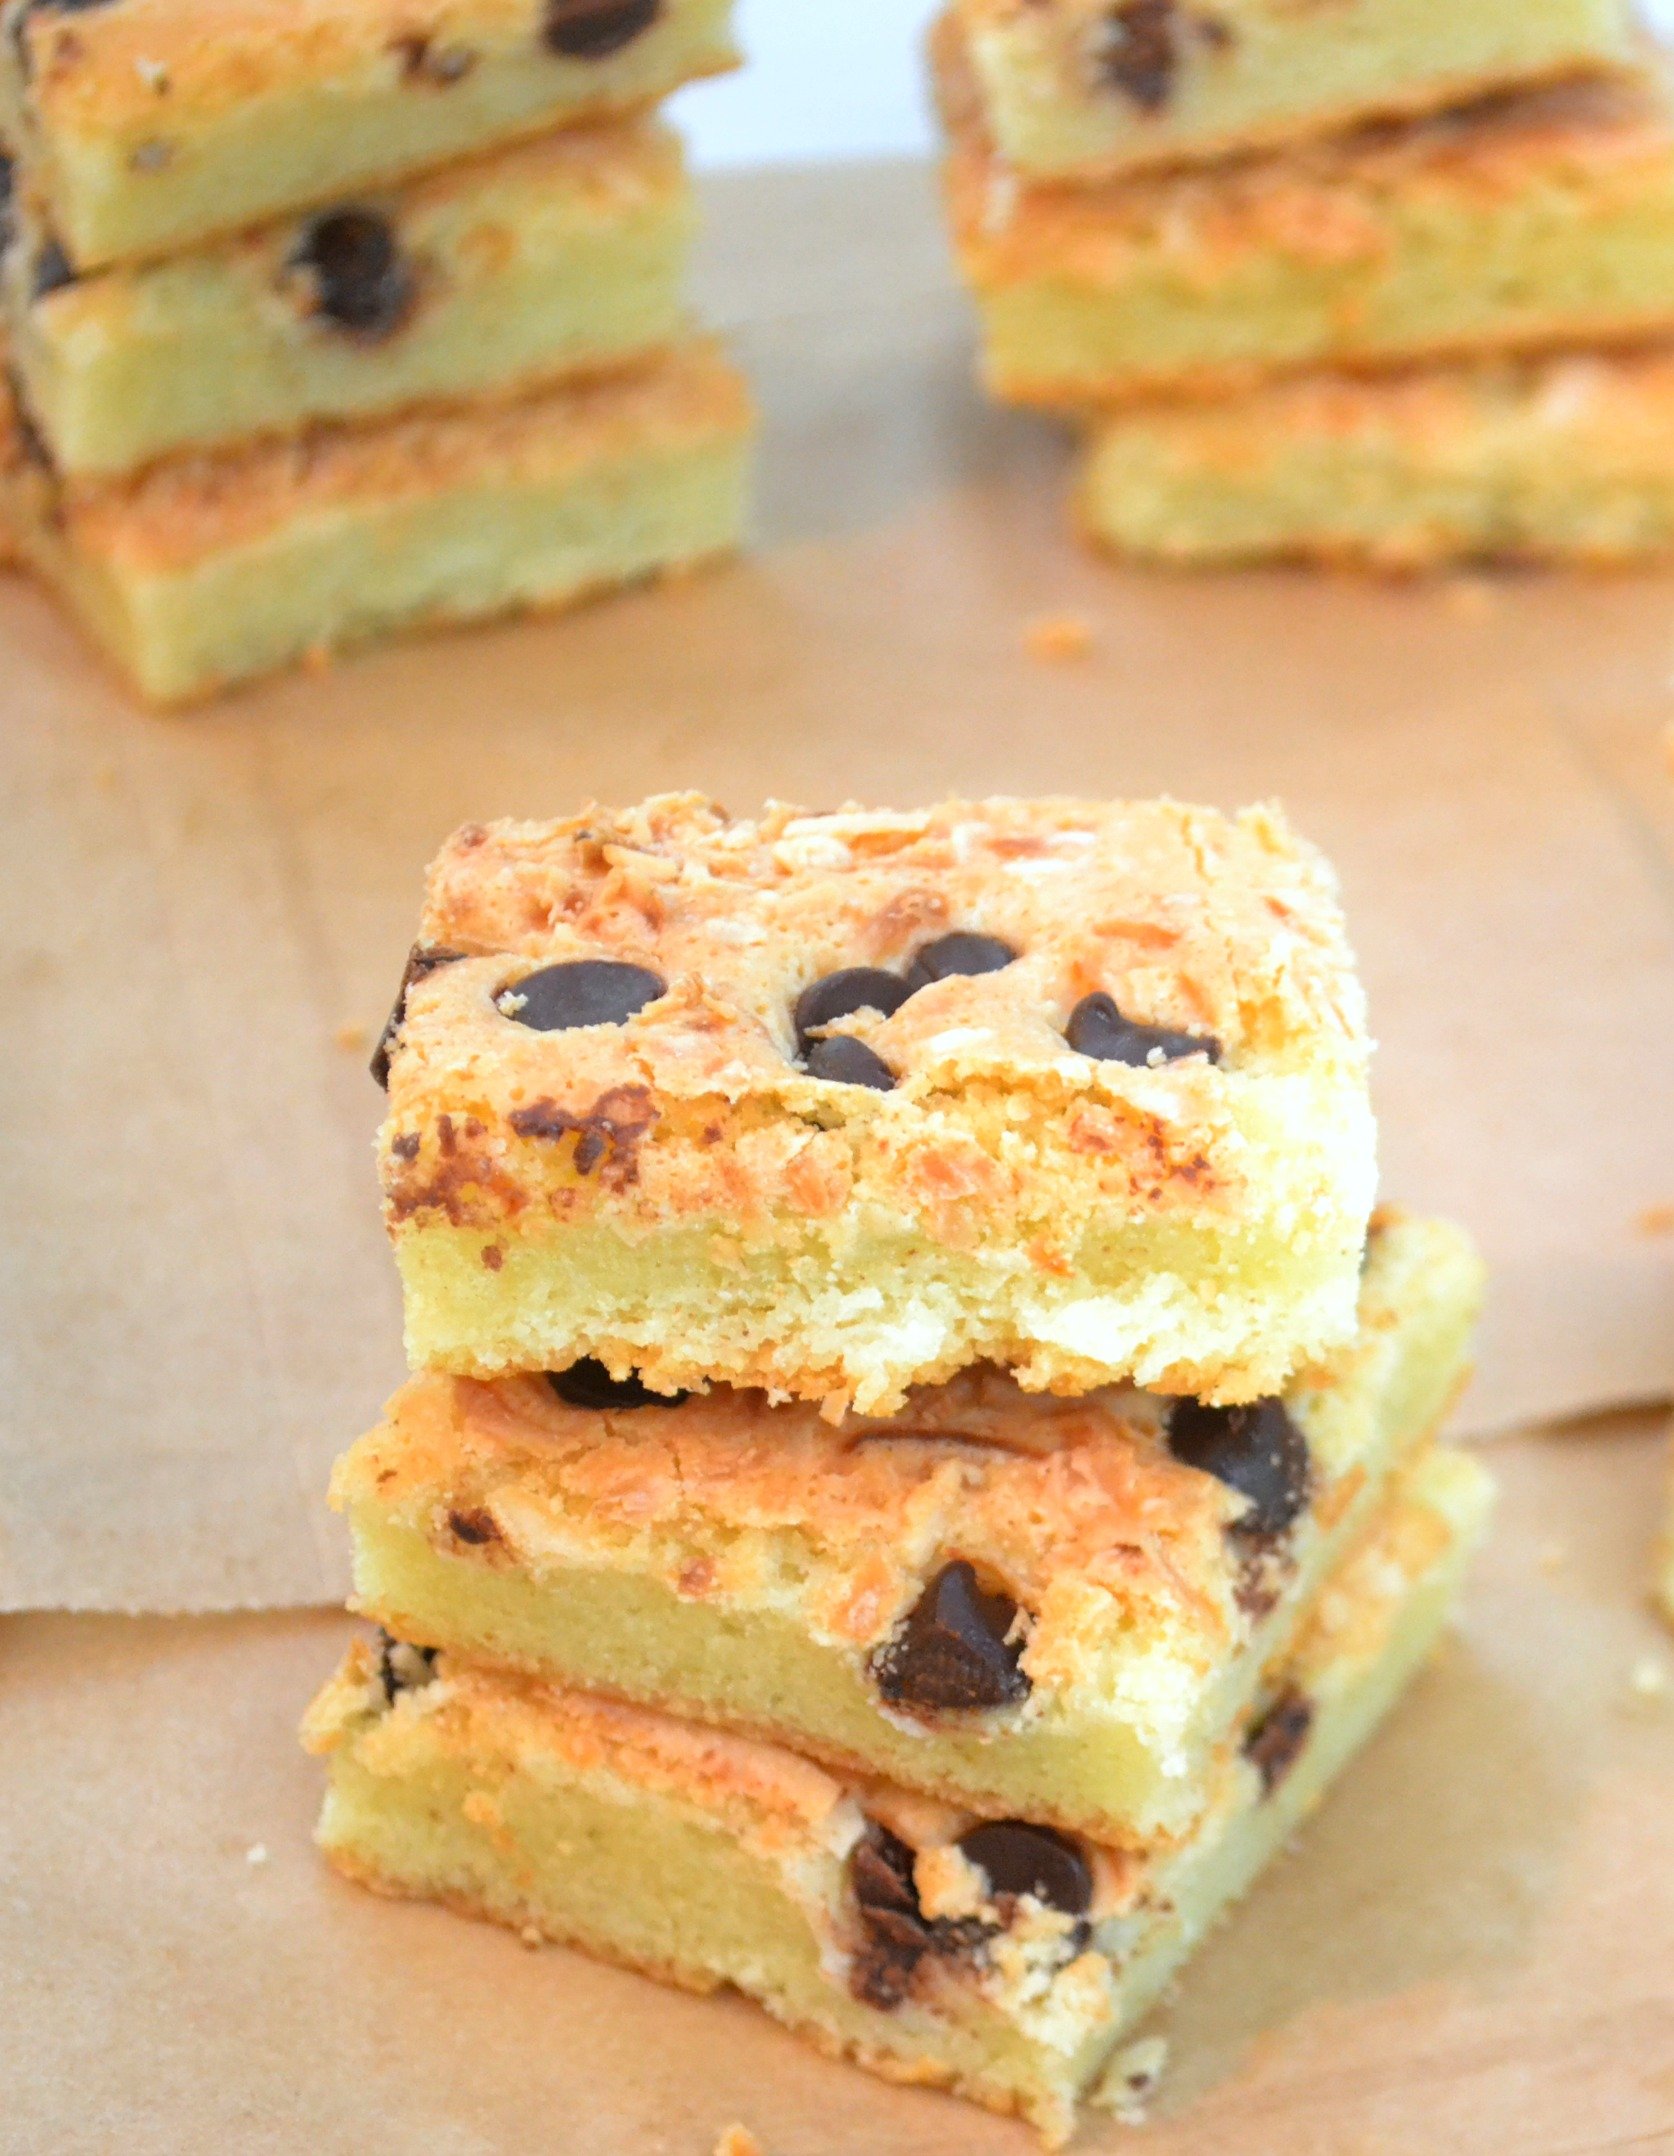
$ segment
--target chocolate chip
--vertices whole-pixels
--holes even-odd
[[[400,1692],[422,1688],[434,1679],[437,1650],[417,1647],[398,1640],[386,1630],[379,1630],[380,1652],[378,1675],[387,1701],[392,1704]]]
[[[1088,1058],[1141,1067],[1202,1054],[1213,1064],[1220,1060],[1221,1046],[1212,1036],[1142,1025],[1125,1018],[1110,995],[1100,992],[1086,996],[1074,1007],[1065,1030],[1069,1047]]]
[[[1184,1397],[1173,1403],[1167,1433],[1170,1450],[1182,1462],[1214,1476],[1248,1499],[1248,1507],[1234,1529],[1242,1535],[1275,1536],[1289,1528],[1307,1504],[1312,1478],[1308,1443],[1280,1399],[1270,1398],[1246,1405],[1217,1407]]]
[[[31,280],[31,296],[37,300],[76,281],[77,273],[61,244],[54,238],[47,238],[36,257]]]
[[[1314,1710],[1311,1701],[1294,1685],[1282,1691],[1244,1738],[1243,1753],[1261,1775],[1264,1796],[1271,1795],[1300,1756],[1310,1733]]]
[[[1027,1697],[1032,1683],[1019,1666],[1023,1642],[1008,1638],[1019,1612],[1016,1603],[1002,1593],[985,1593],[968,1561],[950,1562],[931,1580],[897,1632],[873,1657],[873,1674],[885,1699],[921,1709],[981,1709],[1013,1704]]]
[[[1004,969],[1015,961],[1019,953],[998,937],[972,932],[952,932],[920,948],[905,972],[905,980],[909,996],[939,980],[959,976],[978,976]]]
[[[1081,1916],[1091,1904],[1093,1884],[1091,1869],[1078,1843],[1048,1827],[1009,1819],[983,1823],[959,1838],[958,1846],[967,1859],[987,1875],[991,1897],[1028,1895],[1071,1916]]]
[[[850,1983],[858,1998],[885,2011],[901,2004],[916,1968],[933,1941],[930,1928],[924,1921],[913,1876],[914,1852],[908,1844],[875,1820],[849,1857],[850,1883],[866,1937],[865,1949],[854,1960]]]
[[[416,297],[417,279],[387,219],[375,210],[348,208],[325,213],[308,223],[290,265],[312,277],[314,314],[363,342],[378,342],[393,334],[407,318]]]
[[[613,1378],[603,1362],[586,1356],[561,1371],[546,1373],[550,1388],[565,1405],[593,1411],[673,1408],[690,1396],[686,1392],[662,1393],[651,1390],[635,1374],[622,1379]]]
[[[372,1055],[369,1068],[376,1083],[387,1092],[390,1078],[390,1060],[398,1041],[411,988],[434,972],[463,958],[466,953],[441,947],[427,948],[415,944],[410,951],[393,1006]]]
[[[473,1546],[481,1546],[501,1539],[499,1529],[492,1514],[484,1508],[450,1509],[448,1520],[450,1532],[460,1541]]]
[[[1099,73],[1145,112],[1159,112],[1169,103],[1180,58],[1180,24],[1175,0],[1122,0],[1107,16],[1094,56]]]
[[[793,1014],[799,1055],[806,1058],[811,1045],[810,1036],[818,1030],[866,1008],[876,1010],[886,1018],[898,1010],[910,991],[899,976],[879,968],[856,967],[838,970],[810,984],[798,997]]]
[[[625,46],[651,27],[660,14],[661,0],[546,0],[543,35],[547,47],[568,58],[587,59],[604,58]]]
[[[597,1025],[621,1025],[667,992],[666,982],[648,968],[611,960],[580,960],[549,965],[510,984],[502,993],[502,1013],[534,1031],[553,1032]],[[507,1010],[504,998],[520,998],[519,1007]]]
[[[838,1035],[811,1043],[804,1060],[809,1074],[821,1080],[865,1087],[883,1092],[893,1091],[896,1081],[894,1073],[872,1049],[852,1036]]]

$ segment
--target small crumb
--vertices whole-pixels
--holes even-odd
[[[333,1036],[334,1046],[347,1053],[360,1053],[370,1046],[370,1035],[367,1027],[353,1022],[345,1022],[337,1027]]]
[[[134,64],[135,70],[141,81],[158,96],[168,95],[170,87],[170,80],[167,68],[163,63],[142,55],[135,58]]]
[[[1082,660],[1090,656],[1094,648],[1094,636],[1090,624],[1078,615],[1063,614],[1036,617],[1025,626],[1024,647],[1029,656],[1043,663],[1055,664]]]
[[[252,1866],[265,1865],[269,1860],[269,1852],[266,1845],[258,1842],[250,1846],[245,1852],[246,1862]]]
[[[1537,1555],[1537,1563],[1542,1571],[1549,1574],[1554,1573],[1562,1568],[1567,1561],[1568,1553],[1566,1545],[1559,1541],[1552,1541],[1543,1545]]]
[[[522,1927],[518,1935],[522,1945],[532,1951],[542,1949],[546,1943],[544,1936],[538,1928],[532,1924]]]
[[[1461,618],[1474,619],[1486,618],[1499,611],[1501,600],[1496,588],[1480,576],[1451,578],[1445,588],[1445,598],[1450,610]]]
[[[1646,1207],[1638,1214],[1636,1224],[1640,1233],[1654,1238],[1674,1234],[1674,1203],[1661,1203]]]
[[[1636,1661],[1629,1675],[1629,1688],[1636,1698],[1648,1701],[1661,1701],[1669,1695],[1670,1679],[1667,1667],[1659,1657],[1653,1654],[1645,1654]]]
[[[714,2156],[766,2156],[763,2146],[756,2136],[740,2124],[734,2123],[724,2128],[715,2145]]]
[[[1145,2124],[1147,2103],[1156,2090],[1165,2068],[1169,2049],[1166,2039],[1156,2035],[1132,2043],[1116,2054],[1088,2100],[1099,2108],[1109,2111],[1120,2123],[1130,2125]]]

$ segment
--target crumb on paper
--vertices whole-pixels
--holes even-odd
[[[358,1053],[370,1046],[370,1035],[367,1027],[355,1022],[345,1022],[337,1027],[333,1035],[334,1046],[346,1053]]]
[[[1091,626],[1084,618],[1066,613],[1036,617],[1027,624],[1024,631],[1024,647],[1029,656],[1043,663],[1053,664],[1083,660],[1092,654],[1095,640]]]
[[[533,1951],[543,1948],[546,1943],[545,1937],[538,1927],[531,1923],[522,1927],[518,1934],[520,1942],[524,1947]]]
[[[1636,1224],[1640,1233],[1652,1237],[1660,1237],[1674,1234],[1674,1202],[1647,1205],[1637,1216]]]
[[[1154,2036],[1131,2043],[1116,2054],[1092,2092],[1088,2102],[1111,2113],[1121,2124],[1138,2125],[1145,2123],[1148,2102],[1159,2084],[1166,2065],[1168,2046],[1166,2038]]]
[[[269,1860],[269,1852],[266,1844],[258,1842],[251,1845],[245,1851],[246,1862],[252,1866],[265,1865]]]
[[[1658,1655],[1648,1653],[1638,1658],[1629,1674],[1629,1688],[1636,1698],[1650,1702],[1660,1702],[1668,1697],[1670,1690],[1670,1676],[1666,1665]]]
[[[1568,1555],[1567,1547],[1563,1542],[1554,1540],[1543,1544],[1537,1555],[1537,1563],[1542,1571],[1549,1574],[1554,1573],[1561,1569],[1567,1561]]]
[[[766,2156],[763,2146],[756,2136],[741,2124],[735,2123],[724,2128],[715,2145],[714,2156]]]

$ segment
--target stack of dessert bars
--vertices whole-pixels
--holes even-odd
[[[681,294],[694,214],[679,142],[654,114],[655,101],[687,80],[734,64],[724,0],[10,0],[0,12],[0,128],[11,156],[10,236],[2,273],[14,412],[5,486],[15,542],[147,698],[177,702],[383,631],[549,605],[728,550],[741,532],[749,409],[740,381],[688,319]]]
[[[896,2080],[948,2087],[1066,2138],[1080,2097],[1130,2071],[1123,2036],[1383,1715],[1434,1641],[1487,1506],[1483,1471],[1434,1436],[1463,1371],[1481,1283],[1470,1244],[1450,1225],[1375,1212],[1363,1006],[1328,869],[1275,812],[1046,800],[731,820],[699,796],[553,822],[467,827],[444,848],[376,1069],[390,1090],[380,1161],[416,1373],[338,1466],[333,1497],[352,1529],[357,1608],[378,1623],[309,1710],[305,1740],[330,1762],[321,1844],[349,1877],[571,1943],[698,1990],[732,1984],[818,2044]]]
[[[954,0],[932,43],[950,148],[945,181],[956,247],[981,316],[986,378],[1000,398],[1074,413],[1088,436],[1078,518],[1094,541],[1129,556],[1201,564],[1299,556],[1414,567],[1472,558],[1621,559],[1674,547],[1674,130],[1666,75],[1618,0],[1257,0]]]

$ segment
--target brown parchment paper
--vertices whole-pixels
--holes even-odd
[[[1674,1086],[1674,843],[1657,744],[1674,707],[1674,577],[1481,579],[1404,587],[1295,575],[1193,579],[1119,572],[1080,554],[1065,531],[1066,446],[1049,426],[987,409],[971,385],[969,323],[947,277],[927,174],[895,165],[713,182],[705,297],[738,340],[765,407],[759,550],[737,568],[558,619],[417,642],[171,719],[136,711],[35,590],[0,584],[3,1045],[0,1060],[0,1606],[178,1610],[317,1603],[343,1591],[343,1550],[319,1499],[331,1459],[400,1376],[396,1291],[378,1223],[369,1148],[380,1102],[363,1069],[411,938],[423,865],[456,822],[698,785],[740,810],[763,800],[914,802],[950,791],[1172,792],[1228,805],[1276,794],[1338,861],[1374,1006],[1387,1193],[1464,1218],[1487,1248],[1497,1286],[1465,1425],[1480,1430],[1666,1395],[1674,1378],[1674,1214]],[[1049,667],[1024,652],[1030,620],[1068,611],[1092,628],[1088,659]]]
[[[394,2156],[708,2156],[727,2122],[749,2125],[771,2156],[1030,2156],[1029,2133],[935,2094],[892,2090],[813,2054],[738,1998],[697,1999],[427,1908],[381,1902],[335,1880],[308,1843],[321,1777],[293,1743],[299,1710],[338,1652],[346,1621],[315,1614],[187,1620],[27,1617],[0,1622],[0,2140],[9,2156]],[[1635,1692],[1641,1663],[1674,1675],[1674,1646],[1641,1601],[1664,1456],[1661,1426],[1643,1417],[1575,1435],[1494,1444],[1502,1511],[1473,1581],[1464,1629],[1244,1907],[1211,1941],[1151,2025],[1171,2046],[1162,2094],[1144,2136],[1092,2118],[1078,2148],[1165,2156],[1637,2156],[1674,2147],[1674,1701]]]

